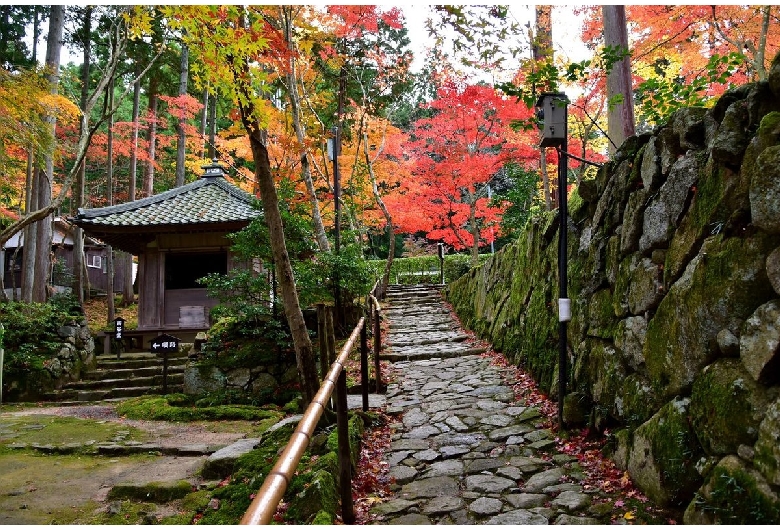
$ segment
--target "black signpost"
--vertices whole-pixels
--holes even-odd
[[[122,317],[118,317],[114,319],[114,327],[113,340],[114,344],[113,345],[116,351],[117,360],[119,359],[121,353],[123,341],[123,334],[125,321]]]
[[[542,93],[537,103],[537,116],[542,119],[542,136],[541,147],[556,147],[559,157],[558,169],[559,235],[558,259],[559,293],[558,305],[559,329],[559,378],[558,401],[558,420],[559,428],[563,430],[563,410],[566,393],[567,373],[567,324],[571,319],[571,301],[568,297],[567,286],[568,281],[567,268],[567,180],[568,166],[567,137],[568,133],[567,124],[567,106],[569,102],[568,97],[562,93]]]
[[[161,334],[150,341],[150,348],[152,352],[163,356],[163,393],[167,393],[168,358],[168,354],[172,352],[177,352],[179,347],[179,339],[170,335],[165,334]]]
[[[444,286],[444,255],[445,257],[444,248],[444,243],[438,243],[438,255],[440,262],[440,283]]]

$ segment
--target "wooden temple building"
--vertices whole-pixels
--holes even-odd
[[[153,196],[114,206],[79,210],[71,222],[83,228],[87,234],[107,244],[135,255],[138,259],[138,329],[125,331],[125,336],[131,333],[145,345],[158,334],[171,334],[185,342],[191,342],[199,331],[208,329],[210,322],[210,310],[217,303],[197,280],[213,272],[224,273],[239,265],[230,250],[231,242],[227,235],[240,230],[261,214],[254,197],[225,180],[223,168],[215,161],[203,167],[204,172],[199,180]]]

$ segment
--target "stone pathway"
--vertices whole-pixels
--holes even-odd
[[[555,453],[554,433],[542,426],[543,419],[538,409],[514,403],[513,390],[502,381],[501,371],[480,355],[484,350],[469,344],[468,338],[444,305],[436,286],[416,286],[407,288],[395,287],[388,292],[389,303],[384,315],[389,322],[388,346],[383,358],[391,361],[396,380],[388,386],[387,413],[396,417],[390,450],[385,455],[394,481],[394,497],[371,508],[381,524],[602,524],[596,508],[578,482],[584,477],[575,458]]]

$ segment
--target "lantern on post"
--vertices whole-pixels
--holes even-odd
[[[542,93],[536,104],[537,116],[541,121],[542,137],[540,147],[555,147],[558,151],[558,185],[559,225],[558,265],[559,287],[558,313],[559,325],[559,376],[558,399],[558,419],[559,429],[563,429],[563,411],[567,379],[567,322],[571,320],[571,301],[568,297],[567,290],[567,213],[567,106],[569,101],[566,95],[562,93]]]

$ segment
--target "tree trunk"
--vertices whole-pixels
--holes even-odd
[[[37,238],[37,223],[32,223],[24,228],[23,239],[24,246],[22,257],[22,269],[20,283],[20,300],[28,303],[32,302],[32,297],[35,274],[34,270]],[[25,214],[28,215],[37,209],[37,196],[34,192],[35,173],[37,170],[35,166],[33,153],[29,151],[27,161],[27,166],[25,190]]]
[[[551,15],[552,5],[535,5],[536,33],[532,46],[533,57],[535,61],[539,61],[547,59],[553,60],[552,33],[552,28]]]
[[[613,154],[623,143],[626,139],[635,134],[634,110],[630,64],[630,58],[626,57],[613,65],[608,75],[607,80],[608,118],[609,153]],[[602,5],[605,46],[616,47],[622,50],[628,50],[628,44],[627,29],[624,5]],[[621,101],[615,104],[617,96]]]
[[[114,204],[113,199],[113,127],[114,119],[112,114],[107,121],[107,147],[106,174],[106,197],[107,205],[110,206]],[[112,78],[109,83],[107,91],[105,96],[107,101],[107,108],[113,108],[114,90],[114,78]]]
[[[107,323],[111,323],[116,317],[113,285],[114,281],[114,272],[113,249],[109,244],[106,248],[107,252],[107,264],[106,268],[107,284],[107,290],[106,294],[107,298]]]
[[[301,147],[301,171],[303,180],[310,198],[315,236],[320,251],[329,251],[330,247],[325,230],[310,168],[308,149],[305,140],[305,130],[301,121],[300,110],[300,100],[298,89],[296,63],[296,57],[295,53],[290,53],[288,60],[287,81],[293,127],[295,131],[297,140]],[[293,29],[293,18],[290,6],[280,6],[281,18],[284,22],[284,31],[287,44],[291,52],[297,49],[292,35]]]
[[[471,255],[471,266],[476,266],[479,262],[479,245],[480,237],[479,228],[476,217],[476,197],[469,193],[469,221],[472,238]]]
[[[84,304],[85,298],[88,294],[89,284],[88,277],[86,273],[84,243],[84,232],[82,228],[74,227],[74,250],[73,275],[74,281],[72,290],[75,294],[80,305]],[[91,48],[90,43],[91,37],[92,7],[86,6],[83,13],[83,39],[82,43],[83,49],[83,61],[81,75],[81,88],[80,109],[85,112],[89,95],[90,79]],[[85,204],[86,162],[81,162],[73,190],[75,209],[82,208]],[[85,134],[88,127],[88,118],[82,125],[81,134]]]
[[[143,192],[147,198],[153,195],[154,172],[154,167],[156,152],[157,111],[158,105],[158,83],[156,77],[151,76],[149,86],[149,107],[148,112],[149,116],[148,135],[148,152],[149,160],[145,168],[143,187]]]
[[[57,197],[48,204],[36,209],[32,204],[37,196],[32,191],[32,185],[26,192],[26,197],[30,206],[27,214],[18,220],[0,230],[0,245],[4,245],[11,237],[35,223],[54,213],[64,202],[71,190],[80,166],[84,159],[94,130],[83,125],[82,129],[89,131],[85,134],[79,135],[75,148],[75,155],[72,166],[62,180]],[[107,62],[101,76],[96,81],[95,86],[90,94],[87,109],[80,117],[82,124],[86,122],[86,116],[90,115],[101,97],[104,93],[110,79],[115,73],[126,48],[126,32],[120,18],[120,23],[113,28],[113,40],[116,44],[116,54],[113,49],[107,58]],[[142,74],[146,72],[163,51],[159,50]],[[116,109],[105,109],[100,119],[101,121]],[[28,173],[30,183],[35,179]]]
[[[768,34],[770,25],[771,5],[766,5],[761,8],[762,14],[762,20],[761,33],[759,37],[759,41],[755,56],[756,69],[758,77],[758,81],[766,81],[768,78],[768,74],[765,65],[766,47]]]
[[[48,287],[51,274],[52,260],[51,256],[53,215],[52,213],[38,223],[34,270],[35,274],[32,297],[33,302],[45,302],[48,298]],[[47,40],[46,65],[48,72],[48,77],[52,94],[56,94],[58,90],[59,71],[65,11],[63,5],[53,5],[50,12],[49,23],[49,32]],[[52,203],[52,185],[54,170],[53,152],[48,152],[45,157],[45,171],[37,171],[37,184],[35,192],[38,198],[38,208],[42,208]],[[52,116],[49,120],[53,137],[56,124],[56,119]]]
[[[128,200],[133,202],[136,198],[137,158],[139,128],[138,124],[140,111],[140,81],[134,82],[133,95],[133,104],[132,117],[133,127],[131,152],[129,170],[128,195]],[[122,288],[122,298],[121,305],[126,308],[135,302],[135,297],[132,272],[133,266],[133,257],[130,253],[120,252],[119,257],[124,273]]]
[[[377,182],[376,176],[373,169],[373,164],[369,156],[368,135],[363,126],[363,146],[365,159],[372,187],[372,191],[376,201],[385,218],[387,232],[389,239],[389,248],[388,255],[380,287],[380,293],[385,293],[389,284],[390,274],[394,258],[395,248],[395,237],[392,217],[380,195]]]
[[[107,157],[107,183],[106,194],[107,204],[110,206],[114,204],[113,197],[113,125],[114,121],[113,114],[108,118]],[[107,322],[109,323],[113,321],[115,317],[114,290],[113,286],[114,272],[113,251],[110,245],[106,247],[107,251],[107,270],[106,274],[107,280],[106,292],[107,300]],[[114,102],[114,78],[112,78],[109,83],[106,96],[108,99],[108,108],[113,108]]]
[[[177,127],[178,131],[177,146],[176,175],[176,187],[184,186],[185,178],[185,161],[186,139],[184,127],[185,121],[183,117],[179,117]],[[189,59],[188,48],[186,44],[182,44],[181,52],[180,75],[178,96],[183,96],[187,94],[187,90],[189,67]]]
[[[137,177],[137,158],[138,148],[139,126],[140,104],[140,94],[141,90],[140,79],[134,83],[133,94],[133,101],[132,118],[133,126],[131,152],[129,170],[129,180],[128,187],[129,201],[133,201],[136,199]]]
[[[209,94],[208,89],[203,89],[203,107],[201,112],[200,129],[200,135],[202,142],[201,158],[205,158],[207,153],[206,134],[209,112]]]
[[[286,247],[278,198],[270,166],[270,162],[263,132],[256,128],[256,123],[249,127],[246,117],[244,121],[249,138],[255,164],[255,177],[260,190],[265,221],[268,227],[270,240],[276,272],[287,321],[290,328],[295,350],[297,366],[301,379],[303,395],[307,403],[311,402],[319,388],[319,382],[313,348],[299,302],[291,263]]]
[[[554,57],[553,53],[552,40],[551,5],[536,5],[535,10],[536,23],[535,26],[535,34],[532,43],[532,52],[534,61],[539,62],[552,62]],[[546,153],[546,148],[540,146],[539,151],[539,167],[542,180],[543,194],[547,211],[551,211],[554,207],[553,200],[554,195],[551,190],[550,180],[547,168]],[[552,87],[537,87],[540,92],[544,92],[549,91]]]
[[[217,96],[215,94],[210,97],[210,103],[208,106],[208,128],[209,137],[207,149],[209,159],[213,160],[217,155],[215,142],[216,140],[216,102]]]

